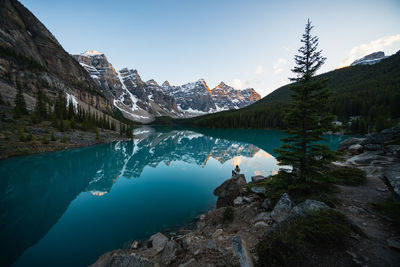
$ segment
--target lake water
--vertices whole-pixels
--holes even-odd
[[[128,245],[130,241],[146,239],[155,232],[183,227],[200,214],[215,207],[216,197],[212,194],[213,190],[231,175],[231,171],[237,163],[249,181],[253,175],[270,175],[279,170],[273,149],[279,147],[283,133],[275,130],[191,129],[190,130],[143,127],[135,130],[136,137],[133,141],[105,144],[88,147],[15,158],[0,161],[0,252],[2,265],[28,266],[85,266],[94,262],[102,253]],[[336,149],[339,142],[347,137],[328,136],[330,148]]]

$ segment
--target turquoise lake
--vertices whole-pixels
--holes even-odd
[[[270,175],[279,170],[273,149],[280,146],[283,133],[276,130],[191,129],[175,129],[142,127],[134,130],[135,139],[128,142],[120,142],[29,156],[0,160],[0,221],[1,259],[2,265],[27,266],[86,266],[92,263],[104,252],[128,246],[132,240],[144,240],[156,232],[173,230],[186,226],[201,214],[215,207],[216,199],[212,192],[218,185],[231,176],[231,171],[237,163],[249,182],[254,175]],[[326,136],[332,149],[336,149],[340,141],[345,140],[345,136],[330,135]]]

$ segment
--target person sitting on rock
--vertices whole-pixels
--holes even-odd
[[[239,175],[240,173],[240,169],[238,165],[237,164],[234,170],[232,170],[232,177],[235,177]]]

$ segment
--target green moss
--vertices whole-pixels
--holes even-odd
[[[366,176],[365,171],[355,168],[346,167],[344,168],[338,168],[331,170],[328,174],[329,177],[331,182],[338,184],[352,185],[354,186],[363,184],[366,180]]]
[[[329,250],[334,248],[343,249],[346,241],[349,237],[351,232],[344,215],[334,210],[323,210],[309,213],[306,217],[302,217],[291,224],[284,226],[280,229],[272,232],[262,241],[257,245],[257,254],[259,258],[259,266],[300,266],[307,265],[307,258],[304,257],[304,252],[308,250],[321,249]]]
[[[233,221],[234,217],[234,211],[233,207],[229,206],[225,208],[223,215],[223,223],[231,223]]]

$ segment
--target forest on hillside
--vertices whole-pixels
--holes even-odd
[[[317,76],[317,78],[325,80],[327,89],[331,91],[331,99],[326,108],[340,121],[347,132],[358,133],[365,133],[371,131],[379,131],[389,127],[397,122],[400,117],[400,51],[374,65],[358,65],[339,69]],[[184,120],[172,120],[164,118],[157,119],[156,123],[188,124],[199,127],[244,128],[285,128],[284,121],[285,111],[290,99],[291,92],[290,88],[294,84],[289,84],[278,89],[254,104],[240,110],[226,111]]]

